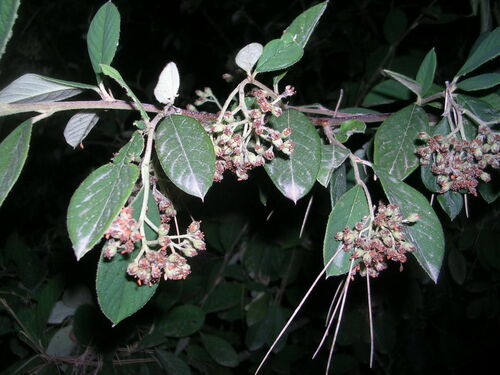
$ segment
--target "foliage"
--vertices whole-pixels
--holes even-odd
[[[81,59],[82,46],[69,49],[62,60],[77,60],[78,72],[56,59],[15,65],[24,41],[13,21],[25,24],[24,3],[5,1],[0,6],[0,58],[8,45],[2,63],[0,101],[0,202],[3,217],[9,218],[1,254],[0,341],[6,357],[4,374],[37,373],[205,373],[302,373],[306,372],[361,373],[367,366],[380,373],[417,373],[477,368],[477,358],[493,351],[498,337],[480,322],[498,323],[500,309],[496,295],[500,259],[494,238],[498,223],[498,170],[500,166],[500,103],[497,86],[500,81],[494,65],[500,51],[500,27],[494,27],[495,4],[471,1],[471,8],[443,4],[390,6],[375,0],[362,5],[323,2],[297,11],[297,18],[288,20],[288,3],[231,5],[216,0],[213,15],[200,2],[182,1],[177,19],[193,19],[191,42],[173,34],[184,26],[164,21],[160,14],[172,15],[174,6],[99,3],[92,9],[78,3],[85,14],[96,13],[79,31],[86,36],[88,58]],[[482,34],[475,40],[466,40],[458,51],[447,49],[449,31],[480,20]],[[232,54],[223,76],[232,88],[223,101],[216,94],[225,90],[219,82],[199,90]],[[159,55],[143,46],[161,46],[153,36],[147,45],[135,16],[156,34],[169,34]],[[463,347],[480,328],[483,352]],[[332,335],[331,351],[312,362],[307,359],[317,346],[315,356]],[[68,24],[47,25],[50,35],[62,35]],[[54,2],[48,9],[60,16],[73,11]],[[204,32],[207,21],[222,41],[212,42]],[[380,28],[368,34],[357,13]],[[341,279],[336,292],[324,275]],[[85,81],[95,80],[95,85],[53,78],[49,75]],[[238,29],[230,39],[220,25]],[[198,58],[184,52],[207,48]],[[137,48],[140,58],[122,58]],[[63,37],[75,45],[78,39],[69,33]],[[420,32],[433,38],[410,39]],[[333,297],[329,311],[323,300]],[[197,24],[198,13],[206,22]]]

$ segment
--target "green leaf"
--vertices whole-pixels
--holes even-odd
[[[211,292],[203,306],[203,310],[207,313],[220,311],[228,309],[239,304],[242,300],[244,289],[242,284],[234,282],[225,282],[218,284],[216,288]]]
[[[427,54],[421,64],[418,70],[416,77],[416,81],[421,87],[421,95],[424,96],[429,90],[431,88],[434,81],[436,66],[436,53],[433,47]]]
[[[85,90],[93,90],[97,92],[97,93],[101,93],[98,87],[94,85],[87,84],[78,82],[64,80],[38,75],[36,75],[40,78],[47,81],[75,88],[77,88]]]
[[[300,60],[303,55],[303,48],[298,44],[292,40],[290,42],[282,37],[281,39],[275,39],[266,44],[262,54],[257,63],[255,72],[266,72],[284,69],[291,66]]]
[[[448,255],[448,266],[452,277],[457,284],[462,285],[465,280],[467,272],[467,264],[465,258],[461,252],[455,249],[453,249]]]
[[[127,95],[132,99],[139,109],[141,116],[145,121],[149,121],[149,117],[146,112],[143,105],[137,97],[126,83],[119,72],[111,66],[103,64],[99,64],[103,74],[112,78],[125,90]]]
[[[342,245],[342,242],[335,239],[335,235],[346,227],[351,228],[365,216],[369,215],[369,209],[367,200],[363,189],[360,185],[356,185],[345,193],[338,201],[331,212],[328,219],[324,241],[323,252],[324,264],[326,265],[337,252]],[[349,271],[351,253],[341,250],[326,272],[327,276],[343,275]]]
[[[155,351],[155,355],[158,359],[161,367],[167,375],[191,375],[191,371],[189,367],[186,362],[177,356],[172,353],[157,349]]]
[[[160,122],[157,128],[155,139],[156,151],[162,167],[169,179],[179,188],[185,192],[203,199],[208,190],[212,185],[215,172],[215,155],[213,145],[209,137],[200,123],[195,119],[187,116],[179,115],[170,115]]]
[[[246,322],[249,327],[261,321],[266,316],[269,306],[270,298],[270,294],[258,294],[256,298],[245,307],[246,313]]]
[[[74,148],[81,144],[98,121],[99,117],[94,113],[80,112],[71,117],[66,126],[64,130],[64,136],[67,143]]]
[[[398,8],[394,8],[389,11],[384,21],[383,27],[384,35],[386,39],[390,44],[394,44],[402,37],[408,28],[408,20],[404,12]]]
[[[126,158],[115,164],[109,163],[99,168],[93,172],[85,179],[72,196],[68,209],[67,221],[68,231],[78,261],[98,243],[129,197],[139,175],[139,169],[136,165],[130,164]],[[131,146],[127,144],[123,147],[127,149]]]
[[[248,328],[246,334],[245,343],[250,350],[254,351],[260,348],[265,344],[271,345],[285,324],[288,318],[291,314],[291,310],[278,306],[273,305],[270,306],[264,319]],[[286,343],[287,333],[285,334],[273,351],[276,352],[280,351]]]
[[[363,121],[357,120],[348,120],[341,123],[339,130],[335,133],[335,137],[339,142],[344,143],[349,139],[349,137],[355,133],[364,133],[366,129],[366,125]]]
[[[103,247],[97,268],[96,289],[99,306],[106,317],[116,325],[121,321],[135,313],[147,303],[152,297],[156,291],[158,284],[154,284],[151,286],[138,286],[134,279],[130,278],[127,273],[127,268],[130,262],[134,260],[140,250],[141,242],[136,242],[134,252],[125,255],[117,254],[110,260],[105,259],[103,255],[107,242]],[[156,203],[150,193],[148,200],[147,218],[157,226],[161,225],[161,221]],[[132,202],[133,216],[137,221],[140,215],[144,193],[142,189]],[[148,226],[145,227],[146,240],[156,240],[158,235]]]
[[[34,74],[25,74],[12,82],[0,92],[0,103],[29,103],[52,102],[60,101],[71,97],[80,94],[81,90],[72,86],[55,82],[51,79],[47,79],[41,76]]]
[[[122,162],[128,162],[136,160],[142,153],[144,149],[144,138],[143,134],[139,131],[135,131],[132,136],[128,143],[123,146],[114,156],[112,160],[113,164],[117,165]]]
[[[500,195],[500,186],[497,185],[499,184],[480,182],[478,189],[479,192],[482,198],[489,204],[494,202]]]
[[[340,167],[333,172],[330,182],[330,193],[331,207],[333,208],[341,197],[347,190],[347,186],[346,169],[344,162]]]
[[[456,95],[456,100],[459,105],[468,110],[483,121],[487,122],[492,121],[497,121],[500,117],[500,109],[496,109],[486,102],[480,99],[474,97],[458,94],[460,95]]]
[[[6,197],[17,180],[23,167],[28,154],[33,122],[34,120],[30,119],[25,121],[7,136],[0,144],[0,206],[2,205]]]
[[[194,305],[183,305],[176,307],[170,311],[162,318],[158,324],[158,329],[165,335],[171,337],[181,337],[188,336],[198,331],[203,325],[205,318],[205,314],[202,309]]]
[[[498,27],[484,36],[482,35],[479,37],[483,39],[479,43],[471,52],[465,63],[455,76],[458,77],[469,73],[488,61],[496,57],[500,54],[500,27]]]
[[[336,145],[321,145],[321,161],[320,168],[317,175],[317,181],[325,187],[327,187],[334,171],[345,161],[348,156],[350,151],[347,148]]]
[[[266,163],[264,167],[274,184],[283,195],[296,203],[301,198],[307,194],[314,184],[321,164],[321,141],[315,127],[307,117],[299,111],[292,109],[284,110],[280,117],[272,117],[269,122],[275,130],[281,131],[288,127],[292,129],[290,138],[294,145],[294,149],[289,158],[285,159],[277,152],[276,158],[269,163]]]
[[[372,89],[366,96],[363,100],[362,105],[366,107],[393,103],[400,100],[405,101],[409,100],[411,96],[410,91],[405,87],[393,80],[385,80],[375,85]]]
[[[433,193],[437,193],[441,190],[441,186],[438,184],[436,178],[438,177],[432,172],[431,167],[431,165],[427,165],[425,166],[421,166],[421,179],[424,185],[429,191]]]
[[[91,22],[87,36],[87,44],[89,56],[95,73],[97,74],[102,73],[101,64],[109,65],[112,61],[116,52],[117,47],[119,43],[120,25],[120,15],[118,10],[114,4],[110,2],[106,2],[98,11]]]
[[[219,364],[226,367],[237,367],[239,363],[239,359],[237,353],[231,344],[225,340],[219,337],[212,335],[205,334],[201,334],[201,340],[205,348],[214,361]]]
[[[423,268],[434,282],[437,282],[442,264],[444,253],[444,236],[441,224],[434,211],[425,197],[416,190],[393,176],[388,175],[383,171],[376,171],[385,192],[390,203],[399,205],[402,215],[406,217],[413,213],[419,213],[420,219],[414,224],[404,228],[407,235],[407,239],[417,247],[413,254]]]
[[[323,14],[327,6],[328,2],[327,0],[308,9],[295,18],[294,20],[284,32],[291,34],[296,43],[303,47],[306,45],[319,20]]]
[[[0,60],[5,50],[6,46],[8,42],[12,35],[12,29],[14,24],[17,17],[17,12],[20,5],[20,0],[2,0],[0,3]]]
[[[408,176],[419,164],[419,159],[415,153],[417,134],[422,131],[428,131],[428,120],[425,111],[420,107],[416,105],[410,105],[395,113],[385,120],[376,132],[374,143],[374,163],[377,168],[386,171],[391,175],[402,180]]]
[[[462,194],[457,192],[449,191],[445,193],[438,195],[437,199],[440,205],[449,217],[452,222],[456,217],[462,211],[463,205],[463,199]]]
[[[466,79],[458,83],[457,87],[465,91],[474,91],[492,88],[500,84],[500,73],[486,73]]]
[[[391,78],[398,82],[413,92],[419,97],[421,97],[422,89],[421,85],[419,83],[412,79],[402,74],[398,73],[388,70],[383,70],[383,72]]]

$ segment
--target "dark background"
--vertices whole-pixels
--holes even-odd
[[[498,203],[489,206],[472,197],[470,220],[461,215],[453,223],[439,210],[447,237],[447,253],[438,285],[433,285],[414,261],[405,266],[403,274],[394,266],[373,283],[373,292],[377,353],[373,373],[387,374],[482,373],[495,362],[499,345],[499,294]],[[435,81],[442,85],[459,69],[485,23],[472,12],[470,1],[331,1],[301,59],[283,81],[296,87],[298,94],[290,101],[295,105],[319,103],[334,109],[341,88],[345,91],[341,107],[361,106],[372,88],[384,78],[378,72],[382,67],[414,76],[423,57],[434,46],[439,60]],[[115,1],[122,19],[119,49],[113,63],[141,100],[153,104],[152,92],[160,71],[169,60],[178,63],[182,84],[177,105],[183,107],[195,100],[194,90],[210,86],[221,102],[234,85],[221,79],[224,72],[234,76],[236,82],[243,77],[233,62],[238,49],[251,42],[264,43],[279,36],[296,15],[316,3],[311,1],[229,1],[217,0],[153,1]],[[2,294],[19,289],[29,297],[49,278],[59,274],[65,287],[82,283],[93,291],[98,250],[92,252],[76,264],[65,228],[66,209],[73,191],[92,170],[107,162],[130,134],[135,113],[105,113],[86,141],[84,150],[74,150],[64,142],[63,130],[70,114],[58,114],[36,125],[25,169],[0,211],[2,222],[0,232]],[[252,270],[242,266],[240,277],[224,274],[225,281],[239,281],[246,287],[243,308],[257,292],[268,293],[283,309],[293,309],[322,266],[321,246],[329,205],[328,193],[318,185],[313,190],[315,199],[303,240],[296,239],[309,198],[305,198],[296,206],[279,195],[262,171],[254,171],[249,181],[238,184],[231,175],[211,189],[203,206],[193,199],[177,196],[178,208],[189,220],[189,213],[224,231],[236,222],[249,224],[237,247],[266,243],[278,252],[294,247],[294,276],[288,281],[277,267],[267,280],[252,277]],[[87,53],[85,37],[90,21],[103,1],[22,1],[12,38],[0,65],[0,88],[26,72],[90,84],[95,81]],[[210,247],[194,266],[195,281],[183,281],[187,296],[161,306],[170,293],[165,286],[146,308],[114,329],[97,311],[90,325],[95,332],[95,355],[104,357],[139,340],[133,332],[147,332],[153,321],[176,304],[200,302],[203,295],[192,291],[210,284],[225,254]],[[309,360],[322,335],[324,318],[338,280],[329,280],[321,284],[299,319],[282,352],[266,367],[269,373],[323,373],[327,358],[327,349],[314,361]],[[333,373],[367,373],[369,342],[365,285],[360,278],[352,288]],[[214,373],[246,373],[255,368],[268,346],[249,351],[244,342],[248,332],[242,307],[240,316],[232,321],[220,314],[207,314],[204,332],[221,332],[244,358],[237,370],[205,365]],[[1,368],[28,357],[31,349],[18,338],[11,317],[0,311],[0,332]],[[0,118],[0,137],[6,136],[24,117]],[[401,108],[405,102],[389,100],[373,109],[389,112]],[[180,354],[195,372],[206,373],[189,354]],[[490,27],[498,26],[499,3],[493,4]],[[28,297],[10,302],[21,310],[34,302]],[[161,349],[174,350],[177,340],[169,339],[159,344]],[[114,373],[138,373],[138,368],[122,366]],[[267,196],[267,206],[261,205],[259,194]],[[120,89],[111,84],[116,97],[122,96]],[[405,32],[416,19],[418,24],[411,31]],[[287,266],[287,252],[280,262]],[[200,342],[195,334],[190,344]],[[135,355],[148,357],[146,351]],[[492,70],[493,63],[482,68]],[[272,210],[271,220],[264,220]]]

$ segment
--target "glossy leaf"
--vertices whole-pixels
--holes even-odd
[[[356,185],[345,193],[337,202],[330,214],[328,219],[324,241],[323,252],[324,264],[326,265],[337,252],[342,245],[342,242],[335,239],[335,235],[346,227],[351,228],[365,216],[369,215],[369,209],[367,200],[363,189],[360,185]],[[341,250],[326,272],[327,276],[343,275],[349,271],[351,253]]]
[[[334,171],[345,161],[348,156],[350,151],[346,148],[336,145],[322,145],[321,150],[321,161],[320,168],[317,175],[317,181],[325,187],[327,187]]]
[[[202,309],[194,305],[182,305],[174,308],[165,315],[158,324],[158,328],[157,329],[165,335],[171,337],[181,337],[188,336],[198,331],[203,325],[205,319],[205,315]]]
[[[160,122],[157,128],[155,140],[156,151],[162,167],[169,179],[179,188],[185,192],[203,199],[208,190],[212,184],[215,171],[215,155],[212,142],[199,122],[193,118],[181,115],[170,115]]]
[[[283,40],[283,36],[281,39],[275,39],[266,44],[263,50],[263,52],[257,63],[255,72],[266,72],[284,69],[291,66],[300,60],[303,54],[303,49],[300,45],[293,41]]]
[[[449,217],[452,222],[458,214],[462,211],[464,203],[462,194],[452,191],[447,191],[446,193],[437,195],[437,199],[440,205]]]
[[[487,36],[479,36],[483,39],[475,47],[471,52],[469,56],[464,64],[461,68],[456,75],[458,77],[469,73],[477,68],[483,64],[496,57],[500,54],[500,27],[498,27],[490,32],[485,35]]]
[[[294,150],[288,158],[284,158],[277,150],[275,159],[270,162],[265,164],[265,170],[270,177],[274,184],[283,195],[296,203],[301,198],[307,194],[314,184],[321,162],[321,142],[314,126],[306,116],[295,109],[284,110],[280,117],[271,117],[270,122],[271,126],[280,132],[289,126],[292,130],[290,138],[294,145]]]
[[[347,186],[346,169],[345,164],[343,164],[333,172],[330,182],[330,195],[331,207],[333,208],[341,197],[347,190]]]
[[[344,143],[348,140],[350,136],[356,133],[364,133],[366,129],[366,125],[363,121],[355,120],[348,120],[343,122],[342,122],[338,130],[335,134],[335,137],[339,142]]]
[[[493,72],[495,73],[487,73],[472,77],[464,80],[458,83],[457,86],[460,89],[466,91],[473,91],[486,89],[494,87],[500,84],[500,73]]]
[[[416,250],[412,253],[429,276],[435,282],[437,282],[442,264],[444,253],[444,236],[441,224],[434,211],[425,197],[416,190],[398,179],[381,171],[376,171],[388,199],[390,203],[399,205],[402,215],[406,217],[413,213],[418,213],[421,217],[415,224],[404,227],[408,240],[416,246]]]
[[[376,132],[374,143],[374,163],[377,168],[385,171],[391,175],[402,180],[408,176],[419,164],[419,159],[415,153],[417,134],[422,131],[428,131],[428,120],[425,111],[420,107],[416,105],[410,105],[395,113],[385,120]]]
[[[129,197],[139,175],[139,168],[135,165],[129,163],[127,158],[119,162],[105,164],[93,172],[85,179],[72,196],[68,209],[67,223],[69,235],[72,242],[75,254],[78,260],[94,247],[100,240]],[[128,149],[128,144],[123,147]]]
[[[51,102],[60,101],[71,97],[77,95],[82,92],[80,89],[68,85],[55,82],[38,75],[29,73],[20,77],[11,83],[0,92],[0,103],[28,103]]]
[[[130,262],[132,262],[140,250],[141,243],[137,242],[132,253],[125,255],[117,254],[110,260],[105,259],[103,255],[106,244],[103,246],[103,250],[98,262],[96,282],[96,289],[99,306],[106,317],[116,325],[121,321],[135,313],[147,303],[157,290],[158,284],[154,284],[151,286],[138,286],[134,279],[128,276],[127,272],[127,268]],[[157,226],[161,225],[161,221],[156,203],[150,194],[148,202],[147,218]],[[138,221],[143,201],[143,189],[132,202],[133,216]],[[158,237],[150,227],[146,225],[145,230],[146,240],[154,240]]]
[[[236,64],[242,69],[250,76],[252,69],[259,59],[262,54],[263,50],[263,46],[259,43],[250,43],[241,49],[236,56],[235,59]]]
[[[64,130],[64,136],[67,143],[74,148],[81,144],[98,121],[99,117],[94,113],[80,112],[71,117],[66,126]]]
[[[114,58],[119,41],[120,27],[120,15],[118,10],[114,4],[110,2],[107,2],[101,6],[91,22],[87,36],[87,44],[89,56],[95,73],[103,73],[100,64],[104,64],[109,65]]]
[[[112,160],[114,164],[118,164],[123,161],[128,162],[136,160],[142,153],[144,149],[144,136],[139,130],[133,133],[131,138],[128,143],[123,146],[114,156]]]
[[[201,340],[205,348],[214,361],[219,364],[226,367],[234,367],[238,366],[239,362],[238,355],[234,348],[230,343],[223,339],[219,337],[212,335],[205,334],[201,334]]]
[[[12,29],[14,24],[17,17],[17,12],[20,4],[20,0],[2,0],[0,3],[0,60],[5,50],[6,46],[12,35]]]
[[[158,358],[160,366],[164,370],[166,375],[191,375],[191,371],[189,367],[186,362],[177,356],[172,353],[157,349],[155,352],[155,356]]]
[[[383,70],[383,72],[391,78],[398,82],[413,92],[418,96],[420,97],[421,96],[422,88],[420,84],[414,80],[402,74],[398,73],[388,70]]]
[[[328,2],[324,1],[308,9],[295,18],[294,20],[285,31],[293,36],[294,41],[302,47],[305,47],[311,35],[324,12],[327,6]]]
[[[483,121],[497,121],[500,117],[500,109],[495,108],[486,102],[480,99],[474,97],[458,94],[460,95],[456,95],[456,100],[459,105],[468,110],[478,117]]]
[[[429,90],[432,86],[434,79],[437,61],[436,63],[436,53],[433,47],[427,54],[421,64],[418,70],[416,77],[416,82],[420,85],[421,89],[421,96],[424,96]]]
[[[146,112],[141,102],[126,83],[118,71],[112,67],[104,64],[100,64],[101,70],[102,68],[102,73],[112,78],[125,90],[127,95],[132,99],[137,106],[141,114],[141,117],[145,120],[149,120],[149,117]]]
[[[25,121],[9,134],[0,144],[0,206],[2,205],[6,197],[19,177],[27,157],[30,143],[33,121],[30,119]]]
[[[432,172],[431,168],[431,164],[426,166],[421,166],[421,179],[424,185],[430,192],[435,193],[439,192],[441,190],[441,186],[438,184],[436,178],[438,177]]]

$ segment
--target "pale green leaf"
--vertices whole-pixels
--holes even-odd
[[[8,42],[12,35],[12,29],[14,24],[17,17],[17,12],[20,5],[20,0],[2,0],[0,3],[0,60],[5,50],[6,46]]]
[[[345,193],[336,203],[330,214],[328,219],[324,241],[323,252],[324,264],[326,265],[342,246],[342,242],[335,239],[335,235],[346,227],[351,228],[365,216],[369,215],[369,209],[367,200],[363,189],[360,185],[356,185]],[[349,271],[351,253],[340,249],[339,253],[326,271],[327,276],[343,275]]]
[[[437,282],[442,264],[444,253],[444,236],[441,224],[434,211],[425,197],[415,189],[396,178],[378,170],[376,172],[382,184],[385,193],[390,203],[399,205],[402,215],[406,217],[413,213],[419,214],[420,218],[415,224],[403,227],[407,235],[407,240],[416,246],[416,250],[412,253],[429,276],[435,282]]]
[[[234,348],[230,343],[223,339],[219,337],[212,335],[205,334],[201,334],[201,340],[205,348],[214,361],[219,364],[226,367],[234,367],[238,366],[239,362],[238,355]]]
[[[272,117],[269,122],[274,129],[281,131],[287,128],[291,128],[292,132],[290,138],[294,145],[294,149],[291,155],[288,157],[281,155],[277,150],[275,159],[270,162],[265,164],[265,170],[270,177],[274,184],[282,194],[296,203],[301,198],[307,194],[314,184],[318,173],[321,162],[321,141],[315,127],[307,117],[299,111],[292,109],[284,110],[280,117]]]
[[[281,39],[275,39],[266,44],[262,54],[257,63],[255,71],[258,72],[266,72],[284,69],[291,66],[300,60],[303,54],[303,49],[300,45],[293,41],[283,40],[283,36]]]
[[[87,36],[87,44],[89,56],[95,73],[97,74],[102,72],[100,64],[110,65],[114,57],[119,42],[120,26],[120,15],[118,10],[114,4],[110,2],[106,2],[98,11],[91,22]]]
[[[350,152],[347,148],[336,145],[322,145],[321,150],[321,163],[320,168],[317,175],[317,181],[325,187],[327,187],[334,171],[345,161],[348,156]]]
[[[495,73],[487,73],[472,77],[464,80],[458,83],[457,87],[465,91],[474,91],[492,88],[500,84],[500,73],[493,72]]]
[[[420,97],[422,92],[422,88],[420,84],[414,80],[402,74],[398,73],[388,70],[383,70],[383,72],[391,78],[398,82],[413,92],[419,97]]]
[[[239,51],[235,58],[235,63],[249,75],[250,75],[252,69],[262,54],[263,50],[263,46],[259,43],[249,43]]]
[[[117,70],[110,66],[104,64],[100,64],[101,70],[102,68],[102,73],[112,78],[125,90],[127,95],[132,99],[139,109],[141,116],[144,120],[149,121],[149,117],[146,112],[143,105],[124,80],[121,75]]]
[[[213,145],[210,139],[201,125],[196,119],[186,116],[180,115],[170,115],[161,121],[156,130],[156,151],[162,167],[169,179],[178,187],[185,192],[203,199],[208,190],[212,184],[215,172],[215,155]]]
[[[33,122],[31,119],[25,121],[7,136],[0,144],[0,206],[2,205],[6,197],[17,180],[23,167],[28,154]]]
[[[434,79],[436,67],[436,53],[433,47],[427,54],[421,64],[418,70],[416,77],[416,81],[421,87],[421,95],[424,96],[429,90],[432,86]]]
[[[29,103],[50,102],[54,102],[63,100],[79,94],[83,91],[72,86],[56,82],[52,79],[47,79],[39,75],[28,73],[15,80],[6,87],[0,92],[0,103]]]
[[[99,306],[106,317],[116,325],[124,319],[132,315],[146,304],[152,297],[156,291],[158,284],[139,286],[134,279],[130,278],[127,273],[127,268],[130,262],[132,262],[140,250],[140,242],[136,242],[133,253],[122,255],[117,253],[110,261],[103,257],[105,244],[97,266],[96,289]],[[148,202],[147,218],[157,226],[161,225],[161,221],[156,203],[151,195],[149,195]],[[141,190],[132,203],[132,215],[138,221],[141,210],[143,199],[143,190]],[[146,240],[157,240],[157,234],[148,226],[145,227]]]
[[[452,222],[456,217],[462,211],[464,203],[462,194],[452,191],[447,191],[446,193],[438,195],[437,199],[440,205],[449,217]]]
[[[500,54],[500,27],[498,27],[484,36],[480,36],[481,40],[474,48],[464,64],[461,68],[456,75],[458,77],[469,73],[477,68],[483,64],[496,57]]]
[[[64,136],[67,143],[74,148],[81,144],[87,136],[98,121],[99,117],[94,113],[80,112],[71,117],[66,126],[64,130]]]
[[[416,105],[410,105],[395,113],[385,120],[376,132],[374,143],[374,162],[375,166],[402,180],[408,176],[419,164],[419,159],[415,153],[417,134],[422,131],[428,131],[428,120],[425,111],[420,107]]]
[[[319,20],[323,14],[327,6],[328,2],[327,0],[308,9],[295,18],[293,22],[289,25],[285,32],[291,34],[296,43],[303,47],[306,45]]]
[[[343,122],[342,122],[338,130],[335,134],[335,137],[339,142],[344,143],[350,138],[350,136],[356,133],[364,133],[366,129],[366,125],[363,121],[357,120],[348,120]]]

